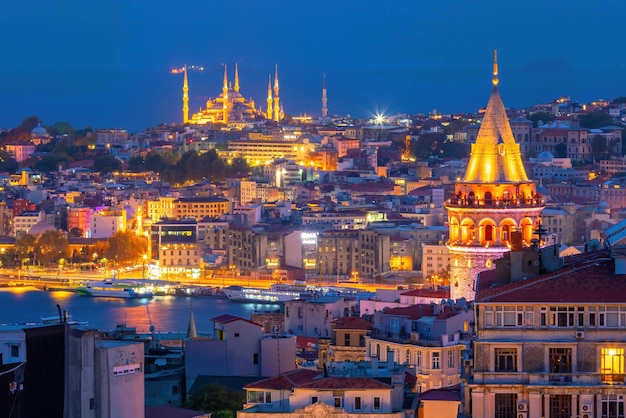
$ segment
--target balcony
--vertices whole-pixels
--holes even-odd
[[[508,199],[504,200],[494,199],[479,199],[459,198],[454,196],[446,201],[446,206],[452,208],[479,208],[477,207],[486,208],[531,208],[544,206],[545,202],[542,196],[536,194],[534,198],[520,199]]]
[[[516,384],[546,386],[567,386],[624,385],[626,376],[622,374],[581,373],[559,373],[537,372],[483,372],[474,370],[472,383],[477,384]]]

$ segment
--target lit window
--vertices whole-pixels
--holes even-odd
[[[602,381],[609,382],[624,382],[624,348],[601,348],[601,369]]]

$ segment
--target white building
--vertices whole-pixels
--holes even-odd
[[[110,209],[99,211],[92,215],[90,223],[90,229],[91,227],[90,236],[92,238],[108,238],[118,232],[126,231],[126,211],[121,209],[116,210]]]

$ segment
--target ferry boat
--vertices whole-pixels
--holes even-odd
[[[302,286],[274,284],[269,288],[260,288],[237,286],[228,286],[222,290],[229,300],[246,302],[265,303],[278,303],[287,301],[314,297],[314,292],[312,289]]]
[[[144,285],[132,282],[112,280],[104,280],[106,281],[92,283],[85,286],[77,287],[77,293],[84,296],[99,297],[126,298],[153,298],[153,292],[151,288]]]

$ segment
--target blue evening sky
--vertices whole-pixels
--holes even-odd
[[[490,72],[493,47],[499,50],[501,90],[506,106],[524,107],[566,94],[579,101],[626,96],[626,58],[624,35],[626,1],[528,1],[324,0],[221,0],[25,0],[1,2],[0,8],[0,127],[12,128],[29,115],[38,115],[46,125],[65,120],[78,128],[89,125],[96,128],[119,127],[137,131],[154,124],[180,122],[182,76],[169,74],[170,69],[184,64],[204,66],[206,71],[190,73],[190,106],[193,112],[221,90],[222,64],[227,63],[231,79],[235,62],[239,63],[241,92],[265,108],[267,77],[278,62],[282,101],[286,113],[320,115],[322,74],[327,73],[329,113],[366,117],[378,111],[412,113],[425,113],[435,108],[441,112],[472,112],[485,105],[490,91]]]

